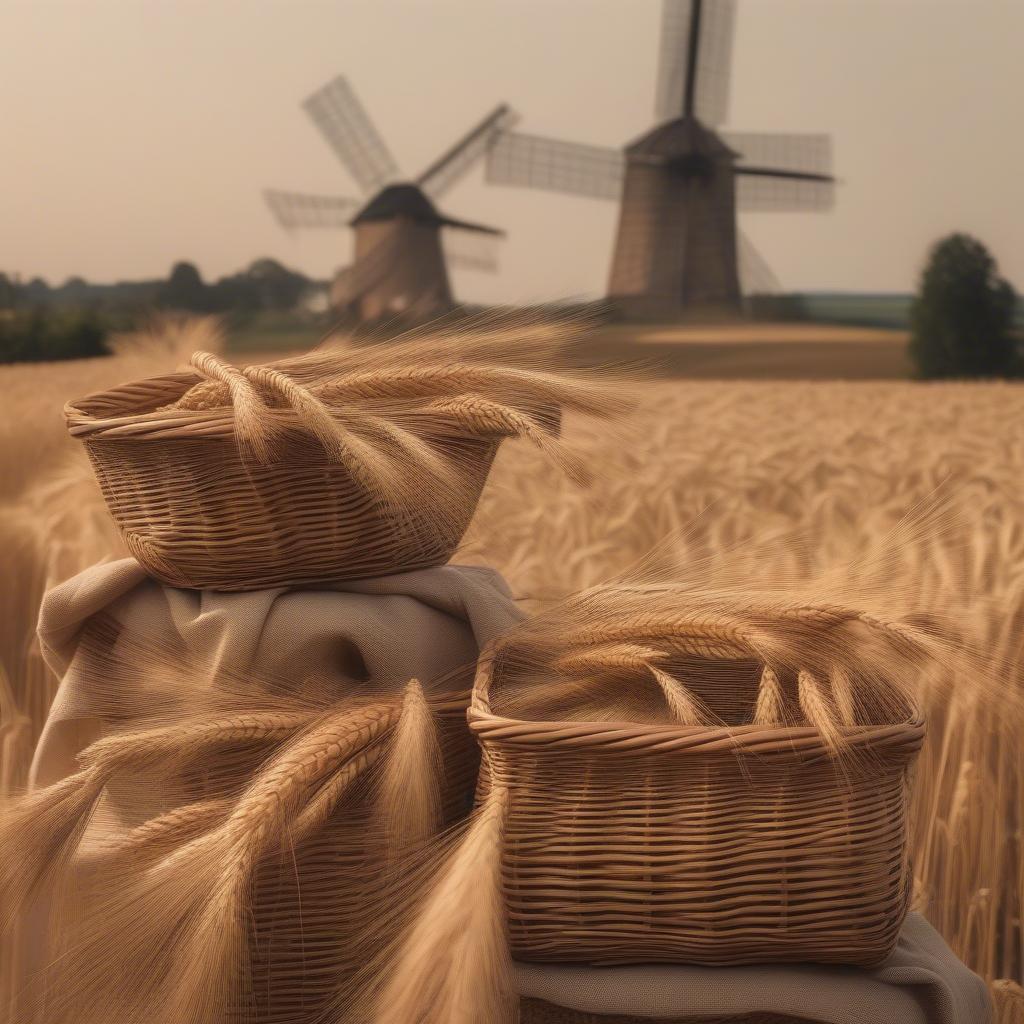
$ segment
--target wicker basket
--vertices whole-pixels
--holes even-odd
[[[65,413],[70,433],[84,442],[107,504],[130,550],[151,575],[172,586],[206,589],[240,590],[383,575],[446,563],[459,543],[474,512],[502,435],[472,436],[455,422],[436,415],[422,436],[451,466],[453,483],[442,501],[429,494],[398,505],[379,502],[295,418],[280,432],[274,460],[265,462],[244,458],[237,443],[232,409],[173,410],[168,408],[205,377],[197,373],[177,373],[131,383],[68,404]]]
[[[492,712],[492,692],[518,672],[513,636],[481,657],[469,718],[485,755],[481,787],[502,786],[508,793],[502,865],[511,947],[517,959],[590,963],[673,962],[714,965],[804,961],[868,966],[882,961],[893,948],[906,913],[910,891],[906,814],[908,770],[923,740],[925,723],[908,701],[904,721],[843,727],[843,756],[811,725],[750,725],[763,674],[751,651],[717,646],[713,658],[690,659],[681,674],[725,723],[713,726],[578,720],[532,720]]]

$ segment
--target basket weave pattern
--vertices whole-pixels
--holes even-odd
[[[908,769],[924,738],[924,724],[915,711],[905,723],[846,728],[847,757],[837,762],[816,728],[772,725],[690,726],[595,722],[524,721],[493,714],[489,700],[497,656],[494,650],[481,659],[469,719],[484,750],[486,785],[503,785],[509,793],[501,867],[513,955],[522,960],[592,963],[671,962],[717,965],[803,961],[868,966],[882,961],[895,945],[910,895],[906,818]]]
[[[65,410],[70,432],[84,442],[106,501],[132,553],[152,575],[171,586],[236,590],[368,577],[444,564],[455,550],[475,510],[500,439],[470,437],[439,421],[437,435],[427,439],[458,471],[452,475],[462,493],[449,495],[445,507],[459,513],[440,515],[431,500],[386,507],[367,492],[341,463],[331,460],[317,440],[299,429],[282,431],[278,456],[269,464],[243,458],[234,437],[231,408],[152,413],[179,399],[202,378],[186,372],[132,383],[69,405]]]

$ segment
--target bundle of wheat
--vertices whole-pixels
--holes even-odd
[[[22,946],[26,959],[12,1020],[75,1024],[257,1020],[286,1022],[330,1007],[344,1021],[349,989],[374,935],[385,941],[375,892],[431,839],[466,813],[478,765],[477,750],[465,726],[464,671],[424,688],[415,679],[389,693],[341,696],[316,681],[219,671],[214,685],[203,685],[205,666],[189,664],[180,651],[128,639],[111,621],[93,620],[79,647],[78,665],[107,687],[108,733],[79,755],[79,772],[0,807],[0,938],[6,943],[27,919]]]
[[[593,375],[568,371],[558,341],[541,325],[525,325],[471,336],[425,336],[357,352],[329,343],[304,356],[238,370],[207,351],[193,354],[191,371],[135,382],[68,404],[65,411],[71,434],[84,441],[107,502],[131,552],[159,579],[176,586],[233,590],[326,580],[369,577],[443,563],[451,556],[467,528],[502,439],[526,437],[577,483],[587,479],[583,464],[558,437],[562,410],[607,417],[629,404],[622,391]]]

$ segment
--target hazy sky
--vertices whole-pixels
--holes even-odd
[[[0,268],[59,281],[74,273],[101,281],[163,275],[176,258],[193,259],[207,278],[233,271],[265,254],[322,277],[348,260],[348,232],[285,234],[262,204],[263,186],[353,195],[358,192],[298,104],[338,71],[347,74],[405,172],[412,176],[493,105],[505,99],[521,113],[521,130],[598,144],[621,145],[651,126],[660,0],[31,0],[0,0]],[[976,233],[993,249],[1006,275],[1024,290],[1024,0],[739,0],[728,129],[830,132],[841,186],[831,214],[745,214],[740,221],[787,289],[906,289],[912,286],[928,243],[956,228]],[[603,292],[617,212],[610,202],[485,186],[479,169],[444,198],[445,211],[507,229],[498,276],[459,271],[454,282],[462,299],[529,301]]]

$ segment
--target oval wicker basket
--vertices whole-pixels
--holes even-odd
[[[443,502],[435,495],[418,493],[418,500],[387,505],[376,498],[294,418],[279,432],[274,460],[263,462],[244,457],[236,441],[233,409],[168,409],[204,377],[187,371],[134,382],[67,404],[64,414],[71,434],[83,441],[108,506],[129,549],[150,574],[171,586],[203,589],[240,590],[377,576],[446,563],[460,542],[474,512],[503,434],[480,431],[476,437],[455,421],[437,414],[422,437],[453,470]]]
[[[577,720],[547,721],[505,716],[492,711],[492,687],[504,679],[512,636],[486,652],[480,661],[468,720],[483,750],[482,789],[503,786],[508,794],[501,871],[513,954],[523,960],[591,963],[670,962],[716,965],[803,961],[868,966],[884,960],[896,943],[911,892],[906,813],[909,769],[924,739],[924,721],[908,702],[904,721],[842,727],[844,754],[840,759],[818,729],[807,725],[759,725],[735,716],[737,694],[756,697],[758,668],[749,651],[715,648],[715,658],[734,658],[738,676],[755,681],[724,694],[729,724],[706,726]]]

